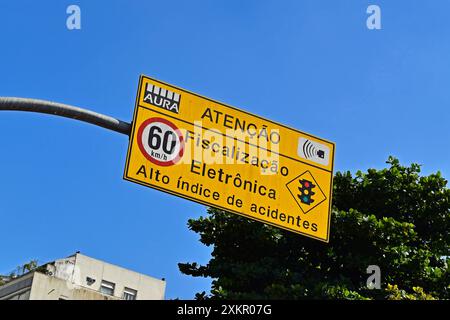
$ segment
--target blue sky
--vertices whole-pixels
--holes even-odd
[[[160,1],[126,0],[64,1],[0,0],[0,96],[11,96],[41,98],[87,108],[131,122],[139,74],[145,74],[330,140],[336,143],[336,170],[364,170],[370,167],[381,168],[389,155],[394,155],[406,164],[413,162],[423,164],[423,172],[427,174],[440,170],[446,178],[450,177],[449,123],[450,119],[450,25],[448,21],[450,2],[443,0],[381,1],[333,0],[285,1]],[[195,292],[209,289],[209,280],[186,277],[178,271],[177,263],[191,261],[207,263],[211,251],[199,243],[197,235],[186,228],[187,219],[205,215],[206,207],[122,180],[128,141],[125,136],[83,123],[44,115],[7,112],[0,112],[1,175],[0,190],[0,273],[11,271],[19,264],[34,258],[44,262],[69,255],[76,251],[160,278],[167,278],[167,298],[193,298]],[[66,27],[66,9],[71,3],[81,6],[82,30],[69,31]],[[371,4],[380,5],[382,13],[382,30],[367,30],[366,25],[366,8]]]

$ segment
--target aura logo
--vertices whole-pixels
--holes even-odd
[[[145,96],[144,98],[144,102],[149,103],[153,105],[169,111],[173,112],[177,114],[179,113],[180,103],[181,98],[179,94],[154,85],[150,83],[147,83]]]
[[[316,181],[310,172],[306,171],[289,182],[286,185],[292,196],[297,204],[305,214],[307,213],[319,205],[327,199],[325,195]]]

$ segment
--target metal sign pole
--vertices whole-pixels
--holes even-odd
[[[0,97],[0,111],[21,111],[41,113],[64,117],[69,118],[99,126],[129,136],[131,132],[131,124],[114,118],[109,116],[81,108],[59,103],[49,101],[34,99],[10,97]]]

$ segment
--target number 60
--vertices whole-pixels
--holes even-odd
[[[161,143],[162,145],[162,150],[167,154],[172,154],[175,148],[176,144],[176,135],[171,131],[166,131],[161,139],[162,132],[163,132],[161,128],[157,126],[152,126],[149,130],[148,143],[149,147],[154,150],[157,150],[161,149]]]

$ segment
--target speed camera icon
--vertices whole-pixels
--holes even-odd
[[[330,151],[329,147],[323,144],[311,140],[304,137],[300,137],[298,144],[298,155],[302,158],[327,166],[329,163],[330,155]]]

